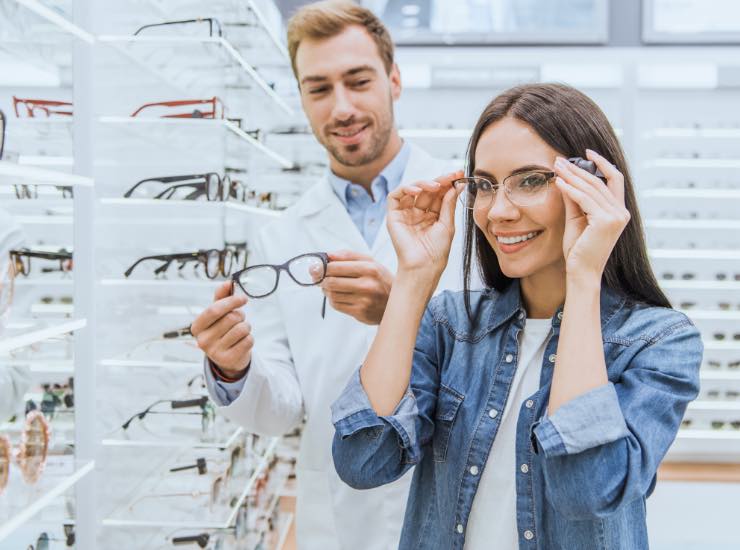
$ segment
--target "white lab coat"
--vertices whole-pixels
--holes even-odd
[[[296,524],[299,550],[389,550],[397,548],[404,515],[411,474],[387,486],[365,491],[354,490],[340,480],[333,467],[331,447],[334,430],[331,420],[330,407],[364,359],[378,327],[365,325],[327,305],[326,318],[320,318],[323,296],[319,287],[298,287],[283,271],[278,290],[268,298],[250,301],[245,307],[248,320],[252,323],[255,340],[252,362],[242,393],[228,406],[219,408],[222,414],[254,433],[277,435],[290,431],[306,418],[297,465],[297,499]],[[297,255],[309,252],[331,252],[344,249],[370,255],[394,273],[398,267],[395,252],[384,220],[373,246],[369,247],[334,192],[328,179],[324,178],[310,189],[276,221],[261,229],[257,237],[249,239],[251,250],[250,264],[267,263],[280,264]],[[456,168],[448,162],[435,159],[413,145],[401,185],[448,173]],[[438,290],[462,288],[462,232],[459,222],[453,250]]]

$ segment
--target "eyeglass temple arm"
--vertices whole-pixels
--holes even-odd
[[[133,415],[125,422],[121,426],[123,430],[126,430],[134,419],[138,418],[142,418],[148,414],[153,407],[159,404],[169,402],[169,400],[159,400],[148,406],[146,409]]]
[[[124,198],[129,198],[138,187],[146,183],[154,182],[158,182],[164,184],[180,181],[186,181],[191,179],[202,178],[207,175],[184,175],[182,176],[173,176],[161,177],[149,178],[139,181],[124,194]]]
[[[210,103],[215,106],[215,103],[218,98],[214,96],[213,98],[207,99],[184,100],[180,100],[160,102],[154,102],[145,104],[138,108],[131,116],[135,117],[143,110],[147,108],[156,106],[173,107],[191,105],[201,105]]]
[[[176,260],[198,260],[199,256],[198,253],[184,253],[180,254],[158,255],[148,256],[140,258],[124,272],[125,277],[128,277],[139,264],[148,260],[156,260],[166,262],[170,262]]]
[[[200,475],[207,473],[207,468],[206,459],[202,457],[196,458],[196,463],[191,465],[172,468],[168,471],[173,473],[197,468]]]
[[[194,19],[174,21],[169,21],[160,23],[148,24],[141,27],[134,32],[133,35],[136,36],[142,31],[151,28],[163,26],[200,22],[203,20],[199,18],[198,19]]]

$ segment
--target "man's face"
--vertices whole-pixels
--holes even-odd
[[[376,44],[364,28],[352,25],[336,36],[325,40],[302,40],[296,54],[296,64],[303,108],[311,125],[314,134],[336,162],[349,167],[358,167],[369,163],[380,157],[389,141],[394,126],[393,103],[400,95],[401,88],[400,75],[396,66],[387,74]]]

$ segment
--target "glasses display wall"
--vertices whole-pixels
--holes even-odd
[[[296,201],[326,168],[326,157],[304,120],[283,40],[284,31],[277,9],[268,1],[125,0],[120,2],[0,0],[0,64],[9,68],[0,85],[0,203],[22,227],[26,238],[1,265],[0,317],[7,318],[0,340],[2,366],[24,372],[28,384],[12,416],[0,422],[0,548],[279,548],[293,519],[278,504],[292,478],[298,434],[278,439],[257,437],[222,417],[207,396],[201,356],[188,327],[209,302],[217,285],[228,279],[257,300],[287,284],[313,285],[327,260],[322,254],[308,254],[250,272],[250,236]],[[395,115],[402,137],[463,166],[467,142],[479,114],[496,93],[521,82],[564,81],[584,90],[604,109],[616,129],[630,160],[655,272],[673,304],[694,319],[706,342],[701,395],[691,406],[667,460],[735,463],[740,452],[740,253],[736,236],[740,223],[740,125],[737,51],[729,47],[699,50],[571,48],[567,55],[550,48],[440,49],[401,47],[397,51],[404,87]],[[525,2],[486,3],[487,16],[475,15],[482,3],[460,3],[453,18],[436,2],[375,4],[403,41],[464,39],[459,32],[475,20],[476,42],[490,36],[546,43],[548,33],[532,35],[532,6]],[[577,40],[600,41],[606,28],[605,1],[557,2],[571,29],[586,29]],[[510,180],[506,190],[516,198],[516,181]]]
[[[221,418],[206,392],[202,359],[188,328],[191,321],[211,300],[215,284],[247,268],[252,229],[274,218],[298,197],[307,175],[295,160],[265,143],[274,126],[293,124],[300,112],[278,12],[270,2],[212,1],[204,18],[202,2],[157,2],[135,0],[107,5],[83,1],[46,3],[32,0],[1,1],[0,59],[19,60],[23,73],[2,84],[0,101],[3,141],[0,169],[2,204],[23,228],[25,244],[12,250],[3,266],[3,309],[11,312],[0,342],[3,367],[29,370],[31,379],[15,416],[0,426],[0,548],[164,548],[186,545],[216,549],[279,547],[293,519],[277,503],[293,475],[296,438],[262,439]]]

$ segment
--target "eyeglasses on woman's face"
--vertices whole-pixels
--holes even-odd
[[[505,194],[512,203],[520,207],[530,207],[540,205],[546,201],[551,184],[556,175],[554,171],[544,170],[523,170],[514,173],[505,178],[501,184],[495,183],[486,177],[474,176],[457,179],[452,183],[458,191],[460,203],[468,210],[484,211],[490,209],[500,188],[503,188]],[[595,163],[579,157],[572,157],[567,160],[573,164],[600,178],[604,178],[604,174],[596,167]]]

